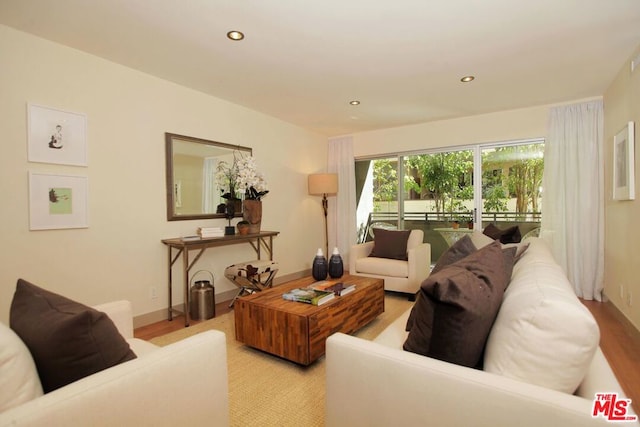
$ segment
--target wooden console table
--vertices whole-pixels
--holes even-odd
[[[258,259],[261,259],[261,249],[263,246],[268,253],[270,260],[273,260],[273,237],[280,233],[276,231],[262,231],[259,233],[243,235],[238,234],[220,237],[192,240],[179,238],[163,239],[162,243],[168,246],[168,316],[169,320],[173,320],[173,313],[184,314],[185,318],[185,327],[189,326],[190,322],[190,314],[189,305],[190,301],[189,282],[189,272],[194,265],[208,248],[229,245],[239,243],[249,243],[257,254]],[[182,253],[182,271],[184,291],[184,310],[182,312],[173,308],[172,301],[172,271],[174,265],[180,257]],[[188,253],[193,250],[199,251],[194,258],[190,261]]]

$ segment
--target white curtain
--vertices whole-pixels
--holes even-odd
[[[338,248],[343,259],[344,265],[348,267],[348,258],[351,245],[355,244],[357,239],[356,222],[355,166],[353,152],[353,142],[351,136],[329,138],[328,147],[328,173],[338,173],[338,194],[334,197],[330,197],[328,213],[328,228],[329,256],[334,247]]]
[[[543,187],[543,209],[541,235],[550,245],[556,259],[565,271],[578,296],[587,300],[602,300],[604,265],[604,170],[603,147],[603,107],[602,100],[552,108],[549,117],[547,138],[545,144]]]

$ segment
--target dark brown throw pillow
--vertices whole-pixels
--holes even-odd
[[[375,237],[374,242],[374,247],[369,256],[372,257],[407,260],[407,243],[411,230],[388,230],[375,228],[374,233]]]
[[[439,258],[430,275],[433,275],[447,266],[469,255],[477,250],[471,239],[468,235],[465,235],[446,250]],[[414,321],[414,311],[412,310],[406,324],[405,330],[410,331]],[[420,293],[417,294],[415,307],[417,304],[420,297]]]
[[[34,360],[45,393],[49,392],[97,372],[126,361],[136,358],[125,339],[121,336],[113,322],[106,314],[41,288],[19,278],[10,310],[10,326],[27,346]]]
[[[515,253],[515,247],[503,251],[499,242],[495,242],[483,248],[429,276],[421,285],[419,296],[413,309],[413,324],[403,347],[405,350],[468,367],[479,367],[481,363],[485,344],[501,303],[504,291],[509,282]]]
[[[504,258],[504,274],[506,283],[505,287],[505,291],[510,283],[514,265],[515,265],[519,258],[517,256],[518,248],[512,247],[508,248],[503,248],[502,251]]]
[[[469,255],[477,250],[469,235],[465,235],[446,250],[439,258],[431,273],[431,274],[435,274],[443,268]]]
[[[500,242],[504,244],[511,243],[520,243],[522,238],[520,231],[518,226],[513,226],[506,229],[502,230],[495,226],[494,224],[490,223],[485,228],[482,233],[495,240],[500,240]]]
[[[504,248],[516,248],[515,256],[514,257],[515,259],[514,264],[517,263],[527,250],[529,248],[530,242],[526,242],[518,244],[506,244],[505,243]]]
[[[483,230],[483,234],[497,241],[500,237],[502,230],[501,230],[492,223],[489,223]]]

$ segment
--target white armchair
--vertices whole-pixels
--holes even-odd
[[[188,424],[192,426],[229,426],[228,384],[225,333],[213,330],[206,331],[164,347],[159,347],[133,337],[131,304],[127,301],[119,301],[95,307],[109,316],[138,357],[94,374],[0,413],[0,426],[169,426]]]
[[[407,243],[407,261],[383,258],[369,257],[374,247],[374,241],[364,243],[352,246],[349,256],[349,268],[350,274],[384,279],[384,290],[406,293],[410,295],[410,299],[414,298],[423,280],[429,275],[431,251],[430,244],[423,243],[424,231],[413,229],[410,234]]]

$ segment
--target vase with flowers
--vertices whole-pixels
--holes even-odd
[[[218,163],[216,174],[216,181],[221,192],[221,197],[227,201],[223,206],[222,212],[229,212],[228,206],[233,205],[233,212],[243,212],[243,221],[249,224],[249,233],[259,233],[261,224],[262,212],[262,205],[261,200],[268,192],[266,182],[263,175],[258,171],[254,156],[244,156],[238,152],[234,152],[233,162],[222,161]],[[239,196],[244,195],[244,202]]]
[[[238,171],[235,184],[237,189],[244,192],[243,211],[243,220],[249,223],[249,234],[260,233],[262,214],[262,199],[269,191],[264,177],[257,169],[255,158],[252,156],[247,156],[239,159],[237,163]]]

